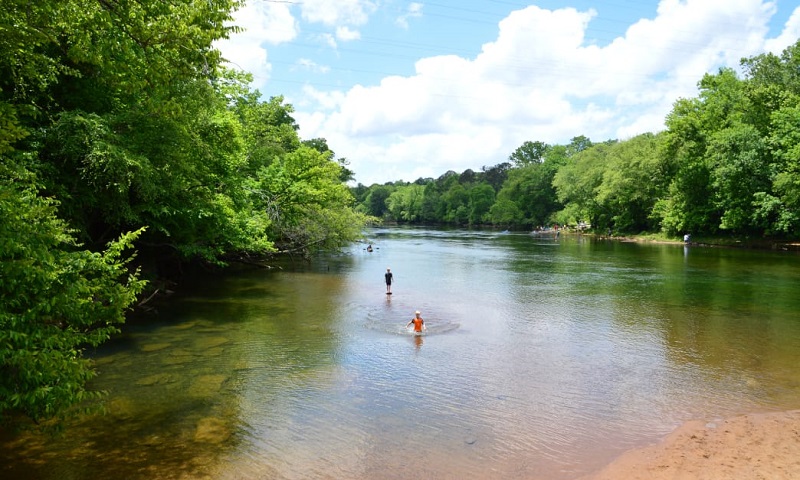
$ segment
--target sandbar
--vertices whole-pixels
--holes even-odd
[[[748,414],[716,421],[689,421],[679,427],[658,444],[626,452],[600,471],[579,480],[800,480],[800,409],[791,411]]]

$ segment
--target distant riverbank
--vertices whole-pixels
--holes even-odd
[[[696,237],[692,236],[690,240],[689,245],[767,250],[786,251],[800,251],[800,239],[762,238],[738,237]],[[622,241],[656,243],[668,243],[681,244],[685,243],[682,239],[670,237],[658,234],[622,235],[602,235],[594,233],[589,233],[600,238]]]

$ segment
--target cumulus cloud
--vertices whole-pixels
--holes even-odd
[[[409,19],[414,18],[418,18],[422,17],[423,4],[415,2],[411,2],[408,6],[405,12],[401,15],[395,20],[395,24],[401,28],[407,30],[409,27]]]
[[[360,33],[357,31],[350,28],[346,26],[341,26],[336,28],[336,39],[343,41],[351,41],[356,40],[360,38]]]
[[[800,7],[797,7],[787,21],[782,32],[777,38],[768,40],[765,43],[765,51],[778,55],[786,48],[795,43],[800,36]]]
[[[253,73],[264,81],[272,69],[267,60],[268,56],[265,44],[279,44],[294,40],[298,34],[298,23],[291,14],[288,4],[260,2],[251,2],[234,13],[234,19],[232,23],[240,27],[243,31],[233,35],[228,39],[217,42],[216,47],[221,51],[223,56],[230,64],[239,69]]]
[[[780,50],[800,37],[800,7],[788,21],[780,37],[767,41],[768,21],[775,11],[775,3],[755,0],[661,0],[655,17],[632,23],[624,34],[599,47],[586,41],[586,31],[598,12],[571,8],[552,10],[531,6],[512,12],[498,24],[497,39],[484,45],[476,58],[446,55],[418,59],[413,76],[387,76],[376,85],[360,85],[325,95],[315,90],[314,97],[328,113],[322,115],[297,113],[303,136],[326,137],[339,154],[348,158],[359,182],[368,183],[390,179],[414,180],[418,176],[438,176],[449,169],[460,170],[500,163],[524,141],[538,140],[550,143],[567,143],[570,138],[584,134],[596,141],[627,137],[664,128],[664,119],[676,98],[696,96],[696,85],[702,75],[724,66],[736,67],[740,59],[768,49]]]

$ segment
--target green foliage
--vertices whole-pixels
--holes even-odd
[[[534,142],[526,141],[509,156],[509,160],[517,167],[522,167],[538,163],[542,163],[544,160],[545,154],[549,148],[548,144],[538,141]]]
[[[123,257],[123,251],[131,246],[141,231],[124,234],[101,254],[80,249],[64,223],[56,217],[56,202],[39,196],[28,175],[2,167],[0,171],[0,257],[0,420],[23,414],[38,422],[75,413],[89,400],[98,397],[99,393],[86,390],[85,385],[95,374],[90,361],[82,357],[85,347],[99,345],[119,330],[117,325],[124,321],[124,313],[144,286],[136,271],[131,272],[126,265],[131,259]]]
[[[656,201],[664,195],[669,179],[665,172],[662,157],[658,155],[658,137],[652,134],[643,134],[624,142],[620,142],[609,145],[601,182],[596,191],[596,204],[601,207],[592,216],[592,225],[596,228],[604,231],[609,228],[618,231],[635,233],[659,230],[659,225],[652,218],[652,212]]]
[[[340,181],[341,167],[337,162],[331,160],[330,155],[308,146],[302,146],[296,150],[280,156],[268,166],[260,169],[253,187],[259,199],[258,206],[269,214],[272,225],[270,232],[283,249],[331,248],[340,246],[359,237],[361,228],[369,219],[365,215],[357,213],[352,209],[353,197],[345,185]]]
[[[398,187],[392,192],[386,200],[386,208],[388,212],[393,218],[407,222],[415,222],[422,219],[424,193],[425,187],[417,184],[410,184],[410,185]]]
[[[471,188],[469,192],[469,222],[472,226],[486,223],[489,219],[489,211],[495,200],[495,190],[487,183],[479,183]]]
[[[606,160],[609,154],[610,146],[603,144],[599,144],[575,154],[554,176],[553,182],[559,201],[564,204],[570,206],[569,211],[571,215],[569,222],[588,221],[594,225],[602,219],[607,219],[609,213],[605,205],[598,201],[598,191],[601,187],[606,167]]]
[[[262,103],[259,92],[250,90],[248,73],[226,70],[213,43],[237,29],[228,23],[241,0],[160,0],[83,2],[76,0],[7,0],[0,11],[0,271],[0,415],[24,414],[38,421],[71,413],[96,396],[83,387],[95,373],[81,351],[104,342],[114,332],[143,285],[121,251],[135,244],[156,253],[153,258],[201,259],[220,263],[233,256],[272,253],[276,246],[291,251],[338,247],[358,238],[369,217],[353,210],[353,197],[343,183],[352,177],[345,159],[335,159],[324,138],[301,142],[291,106],[276,96]]]

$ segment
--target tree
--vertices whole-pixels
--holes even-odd
[[[570,221],[588,221],[593,224],[609,215],[603,205],[599,204],[596,193],[602,182],[609,145],[605,144],[597,144],[570,157],[568,163],[558,170],[554,177],[553,182],[559,201],[565,205],[565,212]]]
[[[271,221],[270,234],[284,250],[307,250],[312,247],[319,248],[330,248],[340,246],[359,237],[361,227],[368,221],[365,216],[356,212],[351,208],[354,200],[349,190],[340,180],[340,166],[327,155],[307,146],[302,146],[295,151],[282,155],[267,167],[262,167],[257,174],[257,180],[253,185],[253,190],[258,193],[261,208],[268,212]]]
[[[469,195],[467,190],[461,183],[454,183],[448,191],[442,195],[446,210],[443,219],[444,221],[457,224],[467,224],[469,220]]]
[[[543,162],[546,153],[549,147],[546,143],[538,141],[533,142],[529,141],[525,141],[522,145],[515,150],[509,157],[509,160],[517,167],[522,167]]]
[[[658,148],[658,136],[649,133],[640,135],[629,140],[612,144],[608,150],[601,182],[596,191],[596,201],[609,215],[597,217],[593,226],[604,231],[609,227],[621,232],[639,233],[645,231],[656,231],[661,227],[652,216],[653,208],[657,200],[664,196],[669,181]]]
[[[56,217],[56,202],[40,197],[29,174],[0,166],[0,257],[0,419],[8,420],[20,413],[38,423],[54,418],[62,418],[81,410],[89,400],[100,398],[101,393],[86,390],[86,382],[96,375],[91,361],[82,356],[86,346],[97,346],[107,340],[124,320],[124,314],[144,285],[136,271],[130,272],[126,266],[132,257],[124,257],[123,253],[141,232],[128,233],[109,243],[105,252],[96,253],[81,249],[64,223]]]
[[[755,221],[769,233],[797,234],[800,230],[800,161],[800,131],[797,127],[800,123],[800,106],[782,108],[772,115],[771,128],[771,133],[768,139],[769,144],[776,161],[773,182],[773,188],[771,193],[756,193],[756,197],[754,202],[757,209],[755,213]]]
[[[496,194],[501,188],[508,176],[508,171],[511,167],[511,163],[504,162],[491,167],[486,166],[482,167],[482,180],[492,186]]]
[[[371,215],[378,218],[383,217],[387,210],[387,206],[386,201],[392,192],[392,188],[382,185],[380,186],[375,186],[367,196],[366,198],[367,214]]]
[[[414,222],[419,221],[422,217],[423,203],[425,187],[418,184],[411,184],[395,188],[386,201],[387,210],[396,221]]]
[[[489,220],[489,212],[495,200],[495,190],[487,183],[482,182],[472,187],[469,191],[469,211],[468,220],[471,225],[481,224]]]

